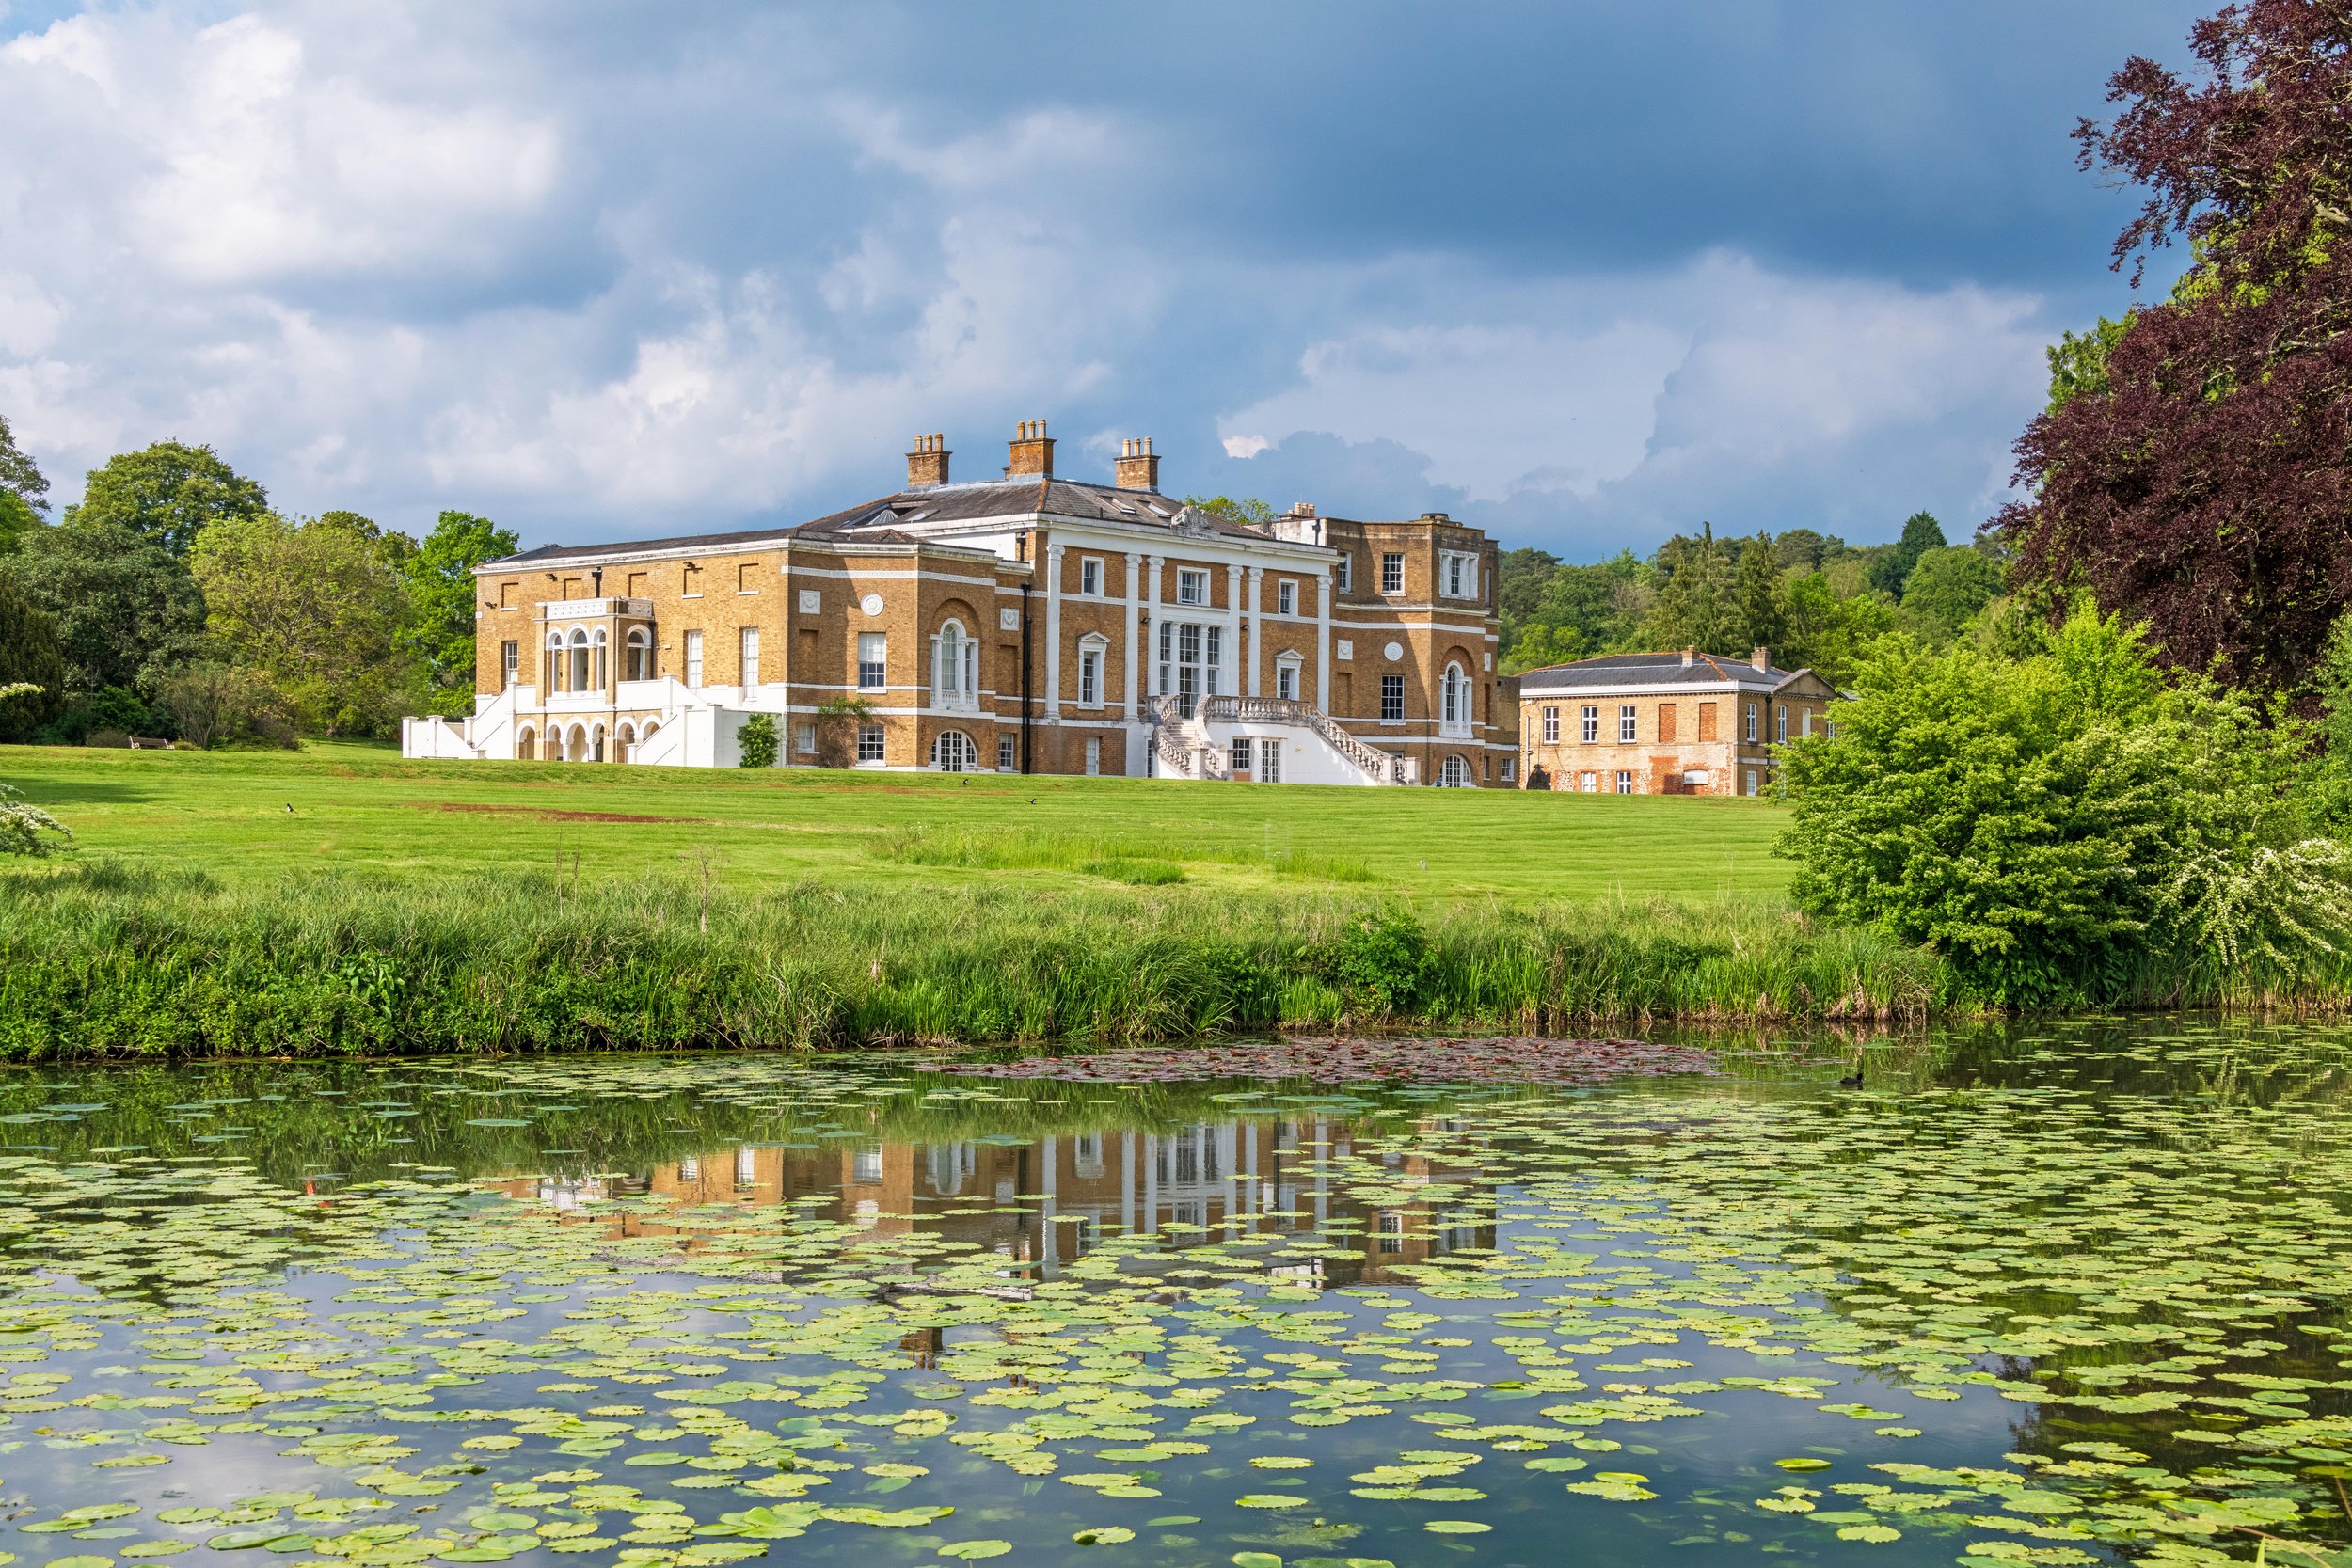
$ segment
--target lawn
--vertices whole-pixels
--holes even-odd
[[[700,878],[736,888],[809,881],[873,888],[967,878],[1104,887],[1077,863],[1105,855],[1178,863],[1188,883],[1302,887],[1336,878],[1358,891],[1430,906],[1554,898],[1778,899],[1791,868],[1770,852],[1785,813],[1772,803],[1746,800],[1221,784],[1059,777],[946,776],[779,769],[722,771],[518,763],[418,763],[376,746],[312,744],[297,754],[0,747],[0,776],[66,822],[85,854],[165,865],[197,865],[226,883],[275,883],[293,872],[370,870],[412,879],[454,879],[500,869],[558,870],[587,884],[631,877]],[[972,865],[974,845],[1083,849],[998,870]]]

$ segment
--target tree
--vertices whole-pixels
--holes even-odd
[[[1931,550],[1921,557],[1907,580],[1898,622],[1906,631],[1935,646],[1955,640],[1968,622],[2001,592],[2004,575],[1998,562],[1983,551],[1967,546]]]
[[[739,766],[746,768],[774,768],[779,752],[779,739],[774,716],[765,713],[755,713],[746,718],[739,732]]]
[[[30,602],[4,574],[0,574],[0,689],[8,694],[0,695],[0,741],[21,740],[62,711],[68,675],[54,620]]]
[[[486,561],[516,553],[519,546],[516,533],[486,519],[462,511],[442,511],[435,526],[405,564],[402,575],[408,604],[408,623],[403,643],[423,661],[431,680],[434,711],[455,714],[470,711],[476,682],[475,618],[477,611],[474,568]]]
[[[159,705],[171,718],[179,738],[204,750],[225,744],[266,745],[291,749],[299,743],[289,705],[262,671],[212,659],[199,659],[171,673],[161,684]]]
[[[29,455],[22,451],[5,417],[0,415],[0,556],[14,551],[27,534],[43,524],[41,514],[48,510],[47,492],[50,484]]]
[[[398,646],[408,603],[382,539],[342,518],[299,522],[266,514],[215,520],[199,535],[188,560],[211,609],[211,625],[238,661],[260,669],[285,693],[303,726],[328,735],[379,734],[394,722],[414,691],[416,667]]]
[[[2076,396],[2101,396],[2112,389],[2107,368],[2108,356],[2127,324],[2102,317],[2091,329],[2078,335],[2071,330],[2063,332],[2059,342],[2044,350],[2050,374],[2047,412],[2055,413]]]
[[[1734,647],[1736,634],[1731,618],[1732,566],[1727,553],[1716,540],[1708,522],[1698,538],[1677,535],[1661,547],[1652,564],[1658,579],[1656,597],[1644,623],[1644,635],[1652,647],[1662,649],[1690,646],[1712,653],[1747,652]]]
[[[1881,594],[1840,597],[1825,575],[1816,572],[1789,580],[1785,587],[1782,640],[1774,658],[1785,669],[1810,669],[1841,690],[1854,682],[1863,660],[1877,641],[1894,629],[1895,607]]]
[[[1781,573],[1773,541],[1768,533],[1760,533],[1742,546],[1731,594],[1728,633],[1735,652],[1740,642],[1751,647],[1779,648],[1787,624],[1787,607]]]
[[[66,666],[68,694],[91,694],[108,688],[131,689],[152,681],[197,650],[207,613],[203,595],[184,562],[152,540],[115,524],[95,524],[42,529],[28,538],[16,555],[0,561],[0,574],[9,578],[23,596],[51,619]]]
[[[1785,570],[1804,573],[1820,570],[1827,559],[1845,552],[1846,543],[1836,535],[1825,535],[1812,529],[1799,528],[1783,531],[1774,541],[1774,549],[1779,563]]]
[[[1212,497],[1187,496],[1183,503],[1234,524],[1261,528],[1272,522],[1277,515],[1270,503],[1252,498],[1231,498],[1220,495]]]
[[[267,497],[262,485],[237,474],[209,448],[167,440],[135,452],[119,454],[89,473],[83,500],[66,511],[68,525],[115,524],[156,542],[175,554],[184,554],[205,528],[219,520],[257,518],[268,513]]]
[[[2055,356],[2052,406],[2030,422],[2015,446],[2018,480],[2030,493],[2004,509],[1995,525],[2019,551],[2018,571],[2062,593],[2088,586],[2102,605],[2146,622],[2166,660],[2269,691],[2299,688],[2352,594],[2352,126],[2342,106],[2352,94],[2352,9],[2325,0],[2249,0],[2195,24],[2195,79],[2136,56],[2110,78],[2111,121],[2082,120],[2075,133],[2081,166],[2142,185],[2148,198],[2113,245],[2114,266],[2133,263],[2135,282],[2152,250],[2185,239],[2196,261],[2170,296],[2095,331],[2103,354],[2074,341]]]
[[[1553,564],[1534,590],[1532,605],[1522,612],[1505,609],[1502,613],[1502,668],[1507,674],[1632,646],[1645,609],[1638,586],[1648,571],[1628,550],[1605,562],[1588,564]],[[1534,565],[1524,558],[1544,555],[1537,551],[1514,551],[1526,570]],[[1514,594],[1524,601],[1525,585],[1515,585]]]
[[[1897,545],[1871,562],[1867,579],[1871,588],[1899,599],[1917,562],[1930,550],[1944,548],[1948,544],[1939,523],[1931,515],[1921,511],[1907,518]]]

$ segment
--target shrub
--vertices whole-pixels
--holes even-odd
[[[777,727],[772,715],[757,713],[746,718],[739,732],[739,766],[749,768],[775,767],[779,751]]]
[[[53,852],[57,846],[40,835],[51,832],[70,839],[71,832],[46,812],[23,802],[21,789],[0,783],[0,855],[44,856]]]

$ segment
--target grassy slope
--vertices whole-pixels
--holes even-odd
[[[1609,896],[1776,902],[1791,868],[1769,853],[1784,814],[1767,802],[1740,800],[1232,785],[1104,779],[641,768],[537,764],[405,762],[384,749],[317,744],[302,753],[206,753],[0,747],[0,775],[68,823],[83,851],[161,866],[195,866],[233,886],[328,870],[373,869],[405,878],[466,878],[484,871],[569,868],[576,855],[583,883],[650,874],[666,879],[697,875],[696,850],[707,850],[719,886],[745,888],[804,880],[869,887],[964,878],[1102,888],[1104,882],[1077,871],[945,869],[885,859],[874,851],[913,829],[1113,837],[1179,861],[1187,851],[1340,857],[1373,873],[1351,890],[1438,908],[1459,903]],[[1262,868],[1187,862],[1187,879],[1212,887],[1271,884]]]

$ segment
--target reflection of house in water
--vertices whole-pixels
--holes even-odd
[[[657,1167],[641,1180],[515,1183],[512,1195],[570,1208],[595,1196],[650,1192],[682,1204],[795,1205],[805,1217],[861,1226],[887,1235],[921,1233],[994,1252],[1028,1278],[1051,1278],[1058,1266],[1092,1251],[1107,1234],[1154,1235],[1175,1249],[1245,1233],[1309,1236],[1340,1227],[1335,1242],[1354,1244],[1353,1255],[1266,1259],[1269,1276],[1328,1285],[1383,1281],[1391,1270],[1456,1250],[1493,1245],[1492,1219],[1479,1209],[1422,1202],[1376,1209],[1343,1195],[1316,1156],[1343,1160],[1353,1154],[1354,1125],[1326,1118],[1269,1118],[1200,1123],[1154,1132],[1111,1132],[1045,1136],[1024,1143],[992,1139],[929,1143],[838,1140],[819,1147],[753,1145],[688,1156]],[[1391,1181],[1480,1182],[1478,1172],[1391,1153],[1381,1162]],[[662,1223],[640,1217],[618,1223],[626,1234],[659,1234]]]

